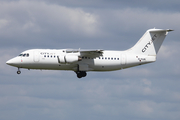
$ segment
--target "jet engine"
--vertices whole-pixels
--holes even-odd
[[[58,62],[62,64],[71,63],[77,62],[82,60],[83,59],[78,56],[72,55],[67,55],[65,56],[59,56],[58,58]]]

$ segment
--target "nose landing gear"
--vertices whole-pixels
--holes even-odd
[[[17,74],[21,74],[20,68],[18,68]]]

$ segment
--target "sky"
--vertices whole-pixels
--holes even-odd
[[[137,0],[135,1],[125,0],[37,0],[1,0],[0,3],[0,96],[0,120],[50,120],[48,119],[57,120],[118,120],[122,119],[125,120],[180,120],[180,65],[179,63],[180,57],[179,53],[180,47],[180,0],[157,0],[145,1]],[[110,72],[88,72],[86,78],[78,79],[73,71],[63,71],[31,70],[22,69],[20,75],[16,74],[17,68],[6,65],[6,61],[18,55],[25,50],[37,48],[48,49],[58,49],[71,48],[115,50],[125,50],[133,46],[147,30],[152,28],[173,29],[174,31],[168,34],[158,54],[156,62],[132,68]]]

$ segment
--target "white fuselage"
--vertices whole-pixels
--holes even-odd
[[[21,68],[34,69],[38,69],[57,70],[69,70],[76,71],[78,70],[77,65],[85,65],[88,66],[81,71],[108,71],[119,70],[121,69],[139,65],[155,61],[155,57],[142,56],[135,54],[131,54],[130,52],[126,51],[103,51],[102,55],[97,57],[83,56],[79,52],[73,53],[66,53],[66,49],[53,50],[47,49],[31,49],[33,50],[28,50],[21,53],[21,55],[14,58],[8,61],[7,63],[12,63],[10,62],[14,63],[10,65]],[[64,63],[59,63],[58,61],[58,57],[61,56],[81,56],[81,61],[77,61],[69,63],[68,62]],[[29,54],[28,56],[26,55]]]

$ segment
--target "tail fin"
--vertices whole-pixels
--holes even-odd
[[[168,33],[169,32],[174,30],[166,29],[150,29],[146,31],[146,32],[142,37],[131,49],[133,53],[144,55],[156,56],[165,38]]]

